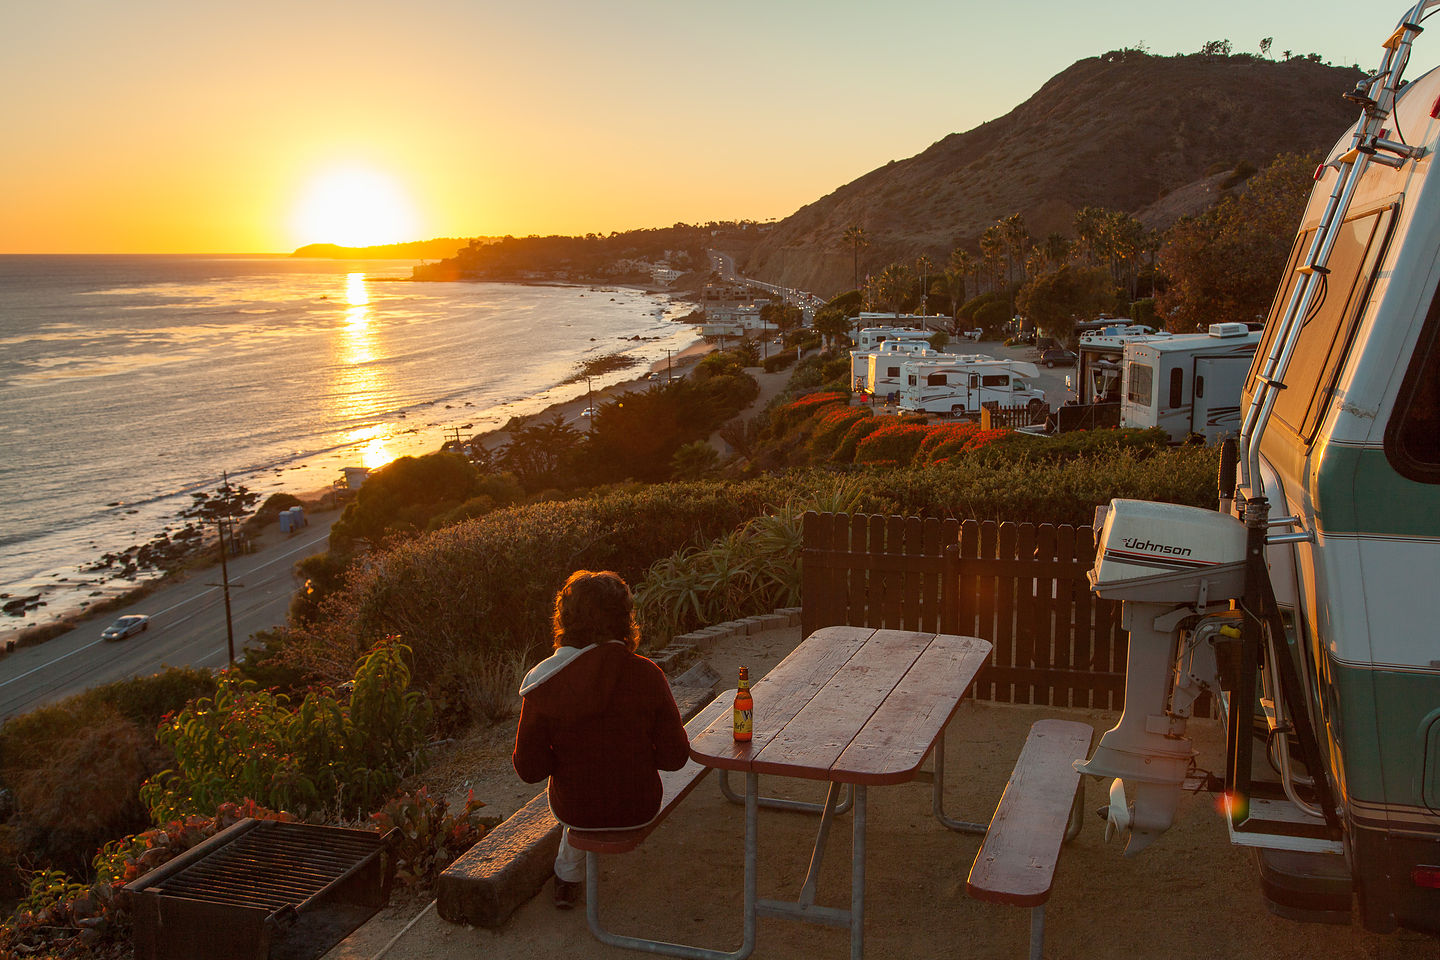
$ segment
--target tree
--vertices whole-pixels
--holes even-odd
[[[1273,44],[1273,37],[1264,37],[1259,42],[1259,50],[1262,57],[1269,57],[1269,52]]]
[[[1020,288],[1016,302],[1023,315],[1039,328],[1062,342],[1072,339],[1075,321],[1096,316],[1112,307],[1115,299],[1115,289],[1107,271],[1101,268],[1067,264],[1057,269],[1033,278]]]
[[[908,299],[912,282],[912,275],[907,265],[892,263],[881,272],[877,285],[877,292],[881,302],[891,312],[898,314]]]
[[[931,348],[938,352],[943,352],[950,342],[951,338],[950,334],[944,331],[938,331],[929,338],[928,342]]]
[[[578,447],[583,436],[557,412],[549,421],[527,423],[510,431],[510,440],[501,453],[500,462],[508,470],[516,475],[528,490],[537,490],[558,483],[558,470],[569,452]]]
[[[867,232],[860,225],[856,224],[847,228],[842,235],[845,241],[852,246],[852,263],[855,289],[859,289],[860,285],[858,259],[860,249],[870,244]]]
[[[812,327],[825,338],[827,345],[837,343],[841,337],[846,337],[850,330],[850,321],[845,311],[827,305],[816,313],[812,321]]]
[[[672,474],[675,480],[699,480],[711,476],[719,466],[720,455],[713,446],[703,440],[696,440],[679,447],[672,457]]]
[[[1216,322],[1255,321],[1267,313],[1313,183],[1313,170],[1318,157],[1286,154],[1247,181],[1244,191],[1227,197],[1205,214],[1177,222],[1167,233],[1159,253],[1158,268],[1166,280],[1165,288],[1157,297],[1156,309],[1171,330],[1190,331]]]

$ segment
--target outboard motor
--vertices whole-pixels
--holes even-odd
[[[1092,590],[1101,597],[1122,600],[1121,625],[1129,634],[1124,710],[1119,723],[1102,737],[1089,760],[1075,763],[1080,773],[1113,778],[1107,815],[1107,838],[1129,832],[1125,855],[1134,856],[1172,824],[1182,785],[1190,773],[1194,751],[1185,729],[1192,705],[1204,691],[1219,692],[1214,638],[1232,635],[1237,618],[1228,602],[1244,592],[1246,529],[1236,518],[1201,508],[1134,500],[1114,500],[1103,513],[1095,567],[1088,574]]]

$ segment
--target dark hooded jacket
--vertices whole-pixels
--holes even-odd
[[[688,738],[664,673],[652,661],[633,653],[621,642],[607,642],[580,649],[564,646],[530,672],[521,688],[522,706],[513,759],[514,768],[525,782],[536,782],[549,776],[549,804],[559,822],[584,829],[633,827],[648,823],[659,810],[662,790],[658,769],[677,770],[689,759]]]

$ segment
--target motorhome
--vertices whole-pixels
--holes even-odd
[[[928,340],[889,340],[879,345],[875,350],[868,353],[867,368],[863,383],[858,385],[860,389],[872,395],[885,396],[899,391],[903,384],[902,364],[912,360],[925,360],[950,363],[964,361],[988,361],[995,358],[985,355],[961,355],[931,349]]]
[[[1124,347],[1128,343],[1170,338],[1171,334],[1163,332],[1156,333],[1149,327],[1132,327],[1123,323],[1117,323],[1083,333],[1078,341],[1075,391],[1078,402],[1083,404],[1118,403],[1121,397]]]
[[[959,417],[978,417],[983,403],[994,402],[1005,408],[1024,406],[1036,417],[1047,407],[1044,391],[1033,385],[1039,373],[1034,364],[1019,361],[972,357],[949,357],[942,359],[925,358],[907,361],[901,365],[903,380],[900,390],[899,407],[902,413],[945,413]]]
[[[1432,161],[1440,142],[1440,70],[1412,79],[1403,76],[1413,41],[1440,0],[1420,0],[1385,37],[1379,68],[1345,95],[1359,105],[1360,117],[1321,165],[1243,390],[1239,439],[1222,442],[1218,510],[1117,499],[1104,512],[1091,584],[1097,594],[1119,600],[1129,637],[1124,713],[1079,769],[1112,781],[1106,831],[1128,838],[1127,855],[1164,840],[1181,790],[1205,767],[1224,780],[1218,809],[1233,842],[1256,851],[1262,890],[1273,912],[1297,919],[1350,923],[1353,911],[1371,931],[1407,927],[1440,936],[1440,589],[1440,178]],[[1196,757],[1185,728],[1197,697],[1208,693],[1221,707],[1228,734],[1226,757]]]
[[[930,338],[934,337],[934,332],[907,327],[882,326],[862,328],[856,335],[856,345],[850,352],[852,363],[852,382],[856,391],[865,390],[869,372],[869,356],[887,342],[906,342],[916,344],[918,349],[928,347]]]
[[[1261,336],[1243,323],[1211,324],[1207,333],[1135,340],[1123,347],[1123,377],[1121,393],[1121,427],[1164,428],[1174,443],[1198,436],[1209,443],[1238,433],[1240,425],[1240,392]]]

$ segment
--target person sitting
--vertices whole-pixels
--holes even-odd
[[[584,872],[584,853],[568,844],[571,830],[632,828],[645,825],[657,814],[663,797],[659,770],[679,770],[689,759],[689,740],[665,674],[654,662],[635,653],[639,640],[631,593],[624,579],[612,571],[577,570],[567,580],[554,599],[552,655],[528,672],[521,686],[522,705],[512,762],[520,778],[529,784],[549,777],[549,805],[564,828],[554,866],[554,903],[563,910],[575,906]]]

